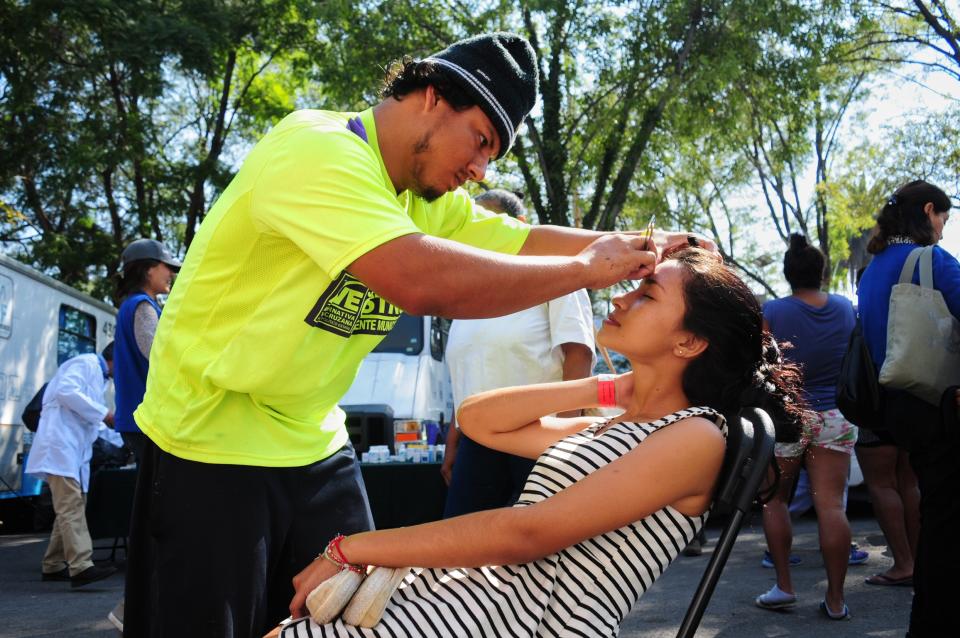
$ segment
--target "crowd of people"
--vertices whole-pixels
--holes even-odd
[[[953,624],[948,601],[955,557],[936,554],[957,522],[956,430],[945,426],[941,409],[900,390],[883,392],[885,423],[858,429],[839,412],[834,391],[849,337],[858,317],[878,370],[886,357],[887,301],[910,251],[938,243],[951,206],[943,191],[920,180],[902,186],[881,209],[857,303],[825,292],[825,256],[802,235],[792,236],[783,266],[792,295],[761,305],[708,239],[689,232],[601,232],[526,223],[519,198],[499,190],[471,199],[461,185],[483,180],[488,164],[508,153],[537,98],[538,64],[529,42],[513,34],[495,32],[464,40],[422,60],[405,60],[390,67],[380,103],[357,114],[302,110],[287,116],[255,146],[206,217],[181,264],[160,241],[138,239],[125,250],[116,343],[101,354],[83,354],[64,363],[44,395],[44,411],[27,470],[47,479],[58,516],[42,566],[43,577],[83,585],[113,573],[92,563],[83,515],[91,438],[102,421],[119,431],[136,456],[138,479],[131,523],[124,595],[109,617],[127,636],[385,636],[429,634],[440,636],[616,636],[623,618],[676,557],[702,534],[724,455],[728,417],[761,400],[777,425],[777,443],[762,520],[777,584],[755,599],[759,607],[782,610],[799,599],[790,576],[792,534],[788,506],[801,468],[807,472],[827,581],[820,609],[829,620],[851,617],[844,595],[847,566],[855,557],[844,503],[851,456],[857,454],[894,563],[866,580],[870,585],[914,586],[909,637],[939,636]],[[456,406],[443,473],[450,486],[443,521],[376,532],[358,464],[338,404],[366,354],[388,333],[402,311],[454,319],[447,350]],[[414,568],[398,587],[377,598],[382,619],[369,629],[311,617],[307,601],[318,588],[345,573],[365,574],[368,568]],[[624,355],[631,371],[594,377],[594,323],[588,293],[630,280],[632,290],[615,298],[595,342]],[[954,317],[960,317],[960,264],[936,247],[933,280]],[[117,391],[116,415],[103,404],[104,383],[113,372]],[[59,459],[58,445],[73,449],[69,463]],[[592,416],[598,408],[615,409],[617,416]]]

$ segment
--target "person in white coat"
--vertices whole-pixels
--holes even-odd
[[[109,343],[101,354],[92,353],[75,356],[62,364],[44,392],[40,422],[27,462],[26,472],[46,481],[50,489],[56,515],[48,547],[42,561],[42,580],[69,580],[72,587],[79,587],[107,577],[116,571],[112,566],[94,565],[92,558],[92,544],[85,517],[85,498],[89,485],[92,446],[98,435],[101,424],[112,425],[114,415],[104,403],[106,384],[113,372],[113,344]]]

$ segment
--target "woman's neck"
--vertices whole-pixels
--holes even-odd
[[[826,304],[828,297],[827,293],[824,292],[818,288],[800,288],[792,290],[792,295],[807,304],[816,307],[821,307]]]
[[[685,367],[674,370],[665,370],[663,366],[646,366],[632,362],[634,385],[632,395],[620,420],[629,421],[648,421],[657,419],[665,415],[690,407],[690,402],[682,388],[682,374]]]

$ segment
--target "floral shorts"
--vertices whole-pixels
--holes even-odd
[[[858,437],[858,428],[844,418],[838,408],[820,412],[816,412],[817,418],[804,424],[799,442],[777,443],[775,450],[776,456],[782,458],[793,458],[801,456],[809,446],[814,446],[829,449],[848,454],[852,454]]]

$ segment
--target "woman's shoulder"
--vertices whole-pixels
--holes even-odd
[[[960,268],[960,263],[957,258],[939,245],[935,245],[933,252],[933,265],[935,269],[938,267],[955,269]]]
[[[852,313],[853,311],[853,302],[847,297],[833,293],[828,293],[828,305],[829,305],[843,312],[848,311]]]
[[[684,422],[710,424],[714,430],[719,429],[725,432],[726,419],[721,413],[714,409],[707,406],[691,406],[664,416],[647,424],[658,428],[666,426],[673,423]]]
[[[145,292],[137,291],[127,296],[122,302],[120,306],[121,309],[126,308],[134,308],[142,303],[149,303],[150,297]]]

